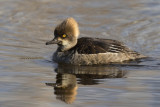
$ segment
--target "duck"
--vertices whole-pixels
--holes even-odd
[[[46,42],[46,45],[56,44],[58,45],[57,49],[54,53],[52,58],[55,63],[62,64],[81,65],[100,65],[118,63],[122,63],[128,61],[144,58],[146,57],[146,56],[137,52],[132,50],[125,45],[121,42],[116,40],[102,38],[98,38],[84,37],[78,38],[80,33],[79,28],[79,26],[77,22],[74,18],[70,17],[68,18],[67,18],[58,25],[55,27],[54,34],[54,39],[53,39],[50,41]]]

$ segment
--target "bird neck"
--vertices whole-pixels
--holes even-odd
[[[77,38],[76,40],[72,40],[74,41],[68,43],[65,45],[59,45],[58,50],[58,51],[63,52],[67,51],[74,47],[75,45],[76,47],[77,42]]]

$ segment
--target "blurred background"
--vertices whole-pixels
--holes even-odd
[[[82,106],[91,107],[136,107],[159,107],[160,91],[160,25],[160,0],[76,0],[0,0],[0,107],[38,107],[69,106],[78,107]],[[73,17],[78,21],[80,29],[80,37],[93,37],[106,38],[118,40],[123,42],[132,49],[150,57],[151,58],[134,62],[128,64],[107,66],[92,66],[88,67],[68,66],[70,67],[63,66],[59,66],[51,60],[53,52],[57,49],[56,45],[45,46],[45,42],[53,38],[54,27],[68,17]]]

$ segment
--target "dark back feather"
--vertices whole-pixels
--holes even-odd
[[[109,39],[101,39],[97,38],[81,37],[83,38],[79,38],[78,41],[77,45],[70,50],[75,50],[80,54],[93,54],[104,53],[108,52],[117,53],[124,53],[128,52],[129,53],[134,53],[134,54],[137,52],[132,51],[128,48],[122,43],[118,41]]]

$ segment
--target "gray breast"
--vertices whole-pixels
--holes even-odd
[[[74,63],[75,56],[75,52],[73,51],[60,52],[56,51],[53,55],[53,61],[57,62],[58,63],[69,63],[67,64],[71,63]]]

